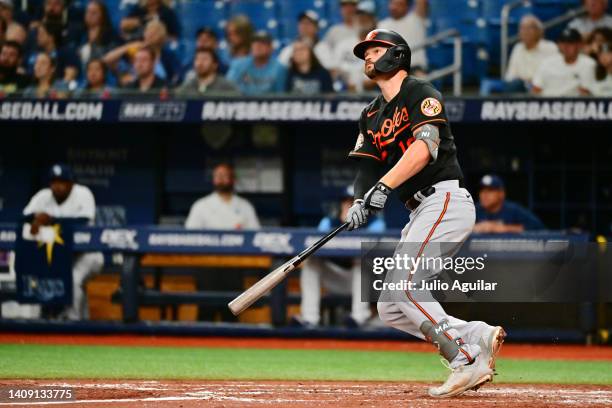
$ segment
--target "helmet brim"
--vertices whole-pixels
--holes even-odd
[[[373,39],[371,40],[365,40],[360,42],[354,47],[353,51],[354,55],[363,60],[365,60],[365,52],[368,48],[376,46],[391,47],[397,45],[389,41]]]

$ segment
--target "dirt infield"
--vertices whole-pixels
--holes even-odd
[[[71,387],[77,399],[68,403],[48,402],[0,402],[0,407],[19,406],[36,407],[41,406],[64,407],[111,407],[115,408],[158,407],[184,408],[201,407],[330,407],[336,408],[369,407],[433,407],[437,408],[500,407],[605,407],[612,406],[612,389],[608,387],[586,386],[520,385],[504,385],[488,384],[477,392],[471,391],[462,396],[448,400],[437,400],[426,396],[428,384],[414,383],[365,382],[332,382],[220,381],[203,382],[189,381],[73,381],[67,382],[23,380],[10,381],[0,380],[1,386],[29,387],[40,386]]]
[[[99,335],[34,334],[12,333],[0,333],[0,344],[49,344],[82,345],[133,346],[188,347],[216,347],[239,348],[282,349],[337,349],[389,351],[424,352],[434,352],[432,345],[424,342],[392,341],[335,340],[331,339],[297,339],[275,338],[238,338],[216,337],[142,336],[134,335]],[[503,357],[517,359],[540,359],[612,361],[612,346],[556,345],[509,344],[505,343],[503,350]]]

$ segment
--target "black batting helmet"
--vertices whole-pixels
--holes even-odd
[[[353,51],[355,56],[363,60],[365,59],[365,52],[367,48],[374,46],[379,46],[388,47],[386,53],[376,61],[375,66],[376,71],[386,73],[394,71],[398,69],[404,69],[409,72],[411,61],[411,50],[407,43],[401,35],[394,31],[383,29],[375,29],[367,34],[366,38],[355,46]]]

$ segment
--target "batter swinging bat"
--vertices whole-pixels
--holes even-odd
[[[292,271],[298,267],[301,263],[340,232],[347,228],[349,222],[345,222],[296,256],[278,268],[268,274],[229,303],[228,306],[232,313],[237,316],[277,285]]]

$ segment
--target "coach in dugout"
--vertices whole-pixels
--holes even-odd
[[[529,230],[538,230],[545,229],[545,227],[538,217],[527,209],[516,203],[506,199],[506,194],[503,180],[498,175],[486,175],[481,178],[479,194],[479,201],[476,207],[476,223],[474,227],[474,232],[481,233],[520,233]]]
[[[352,328],[361,326],[367,323],[371,316],[370,303],[361,301],[361,267],[359,259],[343,258],[323,258],[313,257],[304,262],[300,275],[301,299],[301,314],[297,316],[292,316],[292,326],[311,327],[318,325],[320,320],[320,309],[321,289],[322,285],[328,292],[343,295],[351,295],[352,299],[350,316],[345,319],[345,325]],[[353,202],[354,198],[353,186],[349,186],[344,192],[339,203],[339,212],[334,216],[327,216],[322,218],[318,226],[318,232],[326,233],[340,225],[346,217],[347,213]],[[374,217],[367,225],[367,232],[384,232],[386,226],[383,217]]]
[[[227,230],[260,229],[260,223],[252,203],[234,193],[235,175],[233,167],[227,163],[221,163],[214,167],[212,180],[214,191],[210,194],[197,200],[192,206],[185,223],[187,229]],[[212,269],[204,273],[199,272],[195,274],[197,290],[225,290],[239,291],[243,290],[242,272],[225,269]],[[221,307],[214,307],[201,304],[198,309],[198,320],[214,320],[237,321],[225,306]]]
[[[94,196],[88,187],[75,183],[73,173],[69,166],[61,164],[54,164],[49,171],[49,187],[41,190],[33,196],[23,212],[26,221],[30,222],[32,235],[36,235],[41,226],[52,225],[55,219],[68,219],[77,224],[94,225],[96,206]],[[73,302],[71,306],[61,312],[57,317],[72,320],[79,320],[88,318],[87,299],[84,292],[87,279],[100,272],[104,262],[103,253],[83,253],[74,258],[73,267]]]

